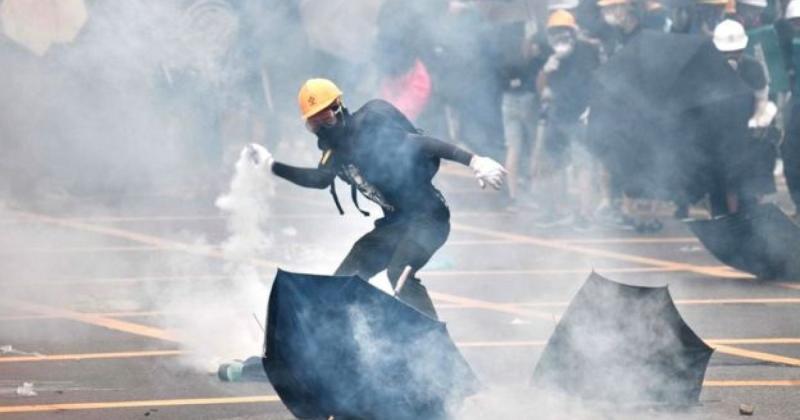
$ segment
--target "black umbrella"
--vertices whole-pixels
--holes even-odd
[[[278,395],[291,412],[299,418],[313,418],[337,416],[371,419],[436,419],[444,417],[446,410],[477,390],[478,383],[474,374],[450,338],[444,323],[432,319],[357,277],[334,277],[292,273],[279,270],[270,294],[265,349],[264,367]]]
[[[559,390],[582,399],[636,405],[689,405],[697,402],[701,389],[706,367],[712,351],[685,323],[678,312],[666,287],[654,288],[623,285],[592,273],[570,304],[549,340],[533,374],[533,385]]]
[[[688,222],[689,227],[708,250],[718,259],[725,264],[740,270],[751,273],[762,279],[777,279],[796,280],[800,279],[800,228],[793,222],[775,205],[767,204],[744,209],[737,213],[707,220],[696,220]]]
[[[752,111],[753,95],[709,39],[699,36],[672,34],[643,30],[633,37],[597,71],[593,88],[589,125],[590,145],[602,160],[616,183],[629,195],[655,198],[696,200],[725,182],[738,169],[730,153],[741,149],[748,139],[747,121]]]

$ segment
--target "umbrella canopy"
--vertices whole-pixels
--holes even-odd
[[[450,338],[445,325],[419,312],[357,277],[333,277],[291,273],[278,270],[269,301],[264,366],[270,380],[281,399],[293,414],[301,419],[334,416],[381,419],[435,419],[443,417],[446,410],[477,390],[478,383],[474,374]]]
[[[736,165],[733,152],[742,148],[746,143],[748,133],[746,123],[752,111],[753,94],[728,64],[723,56],[708,38],[643,30],[628,41],[624,48],[598,70],[593,88],[589,126],[590,145],[603,161],[615,182],[631,195],[670,199],[685,198],[693,201],[745,168]]]
[[[740,270],[751,273],[762,279],[777,279],[800,280],[800,227],[793,222],[775,205],[767,204],[746,209],[737,213],[708,220],[696,220],[688,222],[689,227],[708,250],[718,259],[725,264]]]
[[[685,405],[696,403],[700,393],[705,372],[712,350],[685,323],[678,312],[666,287],[653,288],[632,286],[616,283],[592,272],[570,304],[549,340],[533,374],[533,383],[537,386],[556,389],[583,399],[628,404],[652,404]]]
[[[44,55],[53,43],[69,43],[75,38],[87,20],[87,10],[83,0],[4,0],[0,6],[0,23],[6,36],[40,56]]]

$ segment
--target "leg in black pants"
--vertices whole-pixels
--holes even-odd
[[[450,227],[448,218],[436,217],[426,214],[389,220],[385,218],[376,221],[376,227],[358,240],[336,271],[334,275],[357,275],[366,281],[385,269],[393,287],[397,285],[400,275],[406,266],[411,266],[412,271],[399,295],[400,299],[433,318],[437,318],[435,310],[426,289],[415,275],[430,259],[435,252],[444,244],[449,234]]]

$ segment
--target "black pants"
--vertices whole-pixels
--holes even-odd
[[[366,281],[385,269],[391,284],[395,287],[405,267],[410,265],[413,270],[399,294],[399,298],[416,309],[436,319],[437,315],[426,289],[415,275],[430,259],[435,252],[445,243],[450,231],[449,211],[445,208],[435,212],[400,216],[394,215],[377,220],[374,229],[363,236],[356,242],[335,273],[335,275],[357,275]]]

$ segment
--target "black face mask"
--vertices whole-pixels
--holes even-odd
[[[347,137],[349,114],[346,108],[342,108],[341,114],[338,117],[337,123],[331,126],[322,126],[317,130],[316,134],[318,138],[318,145],[323,149],[337,148],[344,145]]]

